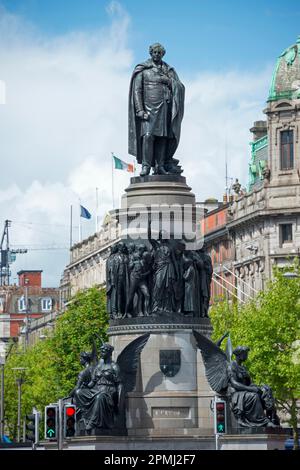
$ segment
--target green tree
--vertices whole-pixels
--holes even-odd
[[[24,351],[24,346],[13,345],[5,366],[5,423],[10,436],[15,437],[17,428],[17,388],[16,384],[17,372],[12,369],[18,367],[25,367],[24,380],[22,387],[22,415],[29,414],[33,406],[42,411],[46,405],[68,395],[76,382],[77,376],[81,368],[79,361],[79,353],[84,350],[91,350],[94,341],[99,349],[101,339],[106,342],[107,338],[108,316],[106,310],[106,301],[105,290],[94,287],[84,291],[80,291],[70,301],[67,309],[57,320],[53,334]]]
[[[295,447],[298,446],[297,417],[299,406],[296,401],[300,399],[300,372],[299,349],[300,327],[300,284],[299,279],[287,279],[281,271],[275,269],[273,279],[269,282],[265,291],[260,292],[254,300],[239,306],[223,302],[211,308],[210,315],[214,331],[213,340],[220,338],[225,331],[229,331],[233,345],[246,345],[250,347],[249,357],[247,366],[250,372],[253,381],[259,384],[266,383],[272,387],[276,400],[280,408],[285,411],[289,423],[293,430]],[[300,276],[299,265],[295,265],[294,270]]]

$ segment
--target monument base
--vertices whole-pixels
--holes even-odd
[[[132,341],[139,336],[147,332],[151,333],[149,339],[141,353],[139,369],[136,382],[136,389],[128,394],[126,401],[126,425],[128,436],[161,436],[191,436],[207,434],[213,434],[213,416],[210,406],[214,395],[209,386],[206,379],[201,355],[196,345],[193,334],[193,328],[208,335],[211,329],[209,319],[192,320],[182,316],[181,323],[149,324],[128,324],[129,320],[117,326],[111,326],[108,331],[110,342],[114,347],[115,358]]]
[[[201,434],[202,430],[194,429],[194,435],[179,436],[172,434],[163,437],[155,436],[125,436],[121,437],[117,436],[82,436],[70,439],[64,442],[63,450],[99,450],[111,452],[126,451],[138,451],[142,450],[149,451],[155,451],[155,450],[180,452],[189,451],[216,450],[216,440],[215,435],[209,434]],[[285,434],[278,434],[274,433],[270,434],[243,435],[223,435],[218,438],[218,450],[284,450],[284,444],[287,437]],[[57,450],[57,443],[53,442],[41,442],[39,449],[52,450]],[[196,433],[200,430],[200,434]]]

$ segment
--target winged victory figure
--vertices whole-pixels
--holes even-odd
[[[91,377],[90,381],[79,388],[76,388],[73,394],[73,399],[80,412],[80,416],[83,421],[86,432],[90,434],[93,429],[109,430],[117,426],[125,428],[124,400],[128,392],[133,391],[135,385],[140,353],[149,339],[150,332],[137,338],[127,345],[119,355],[116,361],[112,361],[113,346],[108,343],[103,343],[100,349],[100,360],[94,368]]]
[[[252,383],[248,372],[243,363],[248,357],[249,348],[245,346],[239,346],[233,350],[229,341],[226,353],[221,350],[220,346],[227,333],[215,344],[208,338],[197,331],[193,330],[197,345],[201,352],[205,368],[206,378],[213,391],[221,395],[227,396],[231,410],[236,419],[238,424],[243,427],[274,427],[280,425],[279,419],[276,412],[275,402],[271,388],[267,385],[258,386]],[[236,359],[231,361],[232,354]]]

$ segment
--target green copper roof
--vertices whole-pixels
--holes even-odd
[[[268,156],[268,136],[266,135],[253,142],[250,142],[251,148],[251,161],[249,164],[249,175],[248,190],[251,191],[253,187],[261,184],[264,178],[262,173],[267,166]]]
[[[275,68],[273,73],[271,85],[269,93],[268,101],[274,101],[282,99],[296,99],[300,98],[300,36],[299,36],[296,43],[285,50],[282,53],[277,60]]]

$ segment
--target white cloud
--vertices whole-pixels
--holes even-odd
[[[74,205],[74,225],[78,225],[78,200],[93,213],[95,209],[95,188],[99,187],[99,196],[102,214],[111,207],[111,152],[128,161],[133,161],[127,154],[127,103],[129,80],[133,65],[133,52],[127,46],[128,27],[130,18],[117,2],[112,2],[107,10],[111,18],[111,26],[89,34],[78,32],[46,40],[30,25],[3,10],[0,11],[0,78],[6,82],[6,104],[0,107],[1,169],[0,197],[1,223],[6,219],[12,219],[11,238],[14,245],[68,246],[70,205]],[[181,77],[186,87],[186,107],[182,130],[182,138],[178,152],[188,181],[199,201],[209,196],[221,197],[224,189],[224,164],[226,139],[230,175],[246,182],[249,154],[249,130],[254,120],[263,119],[261,112],[267,92],[271,70],[260,71],[255,75],[237,71],[222,73],[198,73],[194,69],[187,79]],[[44,269],[45,285],[56,285],[68,259],[67,251],[33,251],[19,257],[13,269]],[[129,182],[129,173],[115,171],[116,202]],[[83,234],[88,235],[94,228],[94,222],[83,220]],[[77,231],[75,227],[73,240],[77,241]]]

